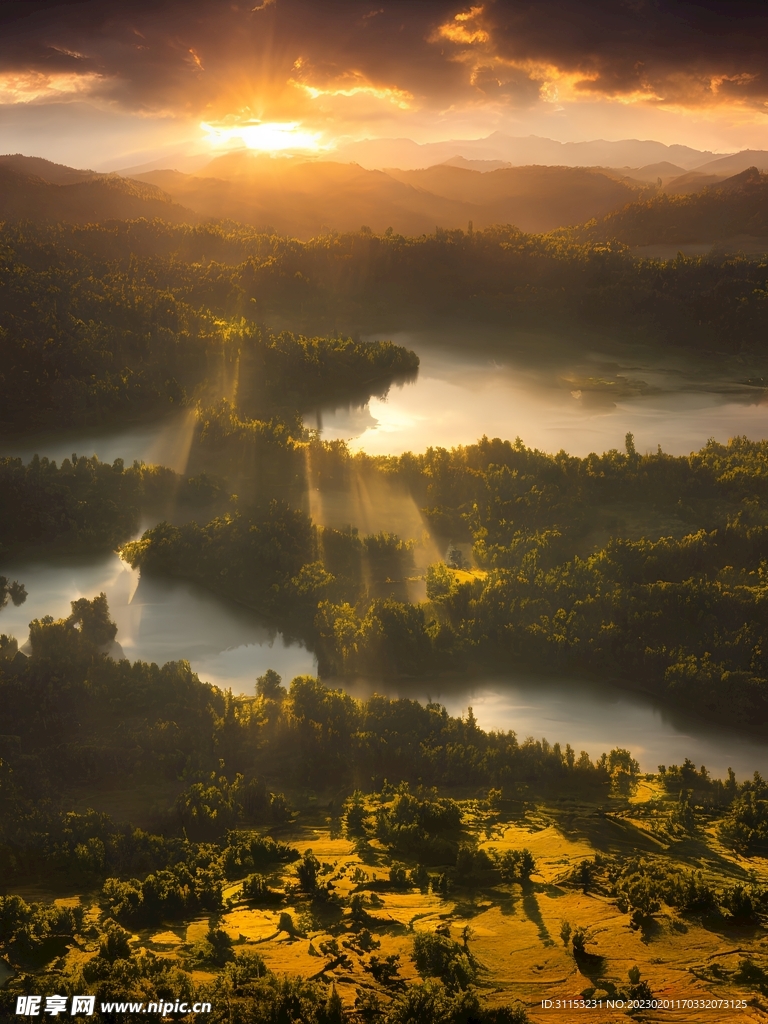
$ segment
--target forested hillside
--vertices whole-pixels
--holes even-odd
[[[624,246],[599,242],[578,243],[566,237],[527,235],[508,227],[470,233],[455,230],[417,238],[366,232],[324,236],[305,243],[230,225],[178,226],[141,220],[100,226],[4,227],[0,232],[0,325],[6,357],[0,378],[0,416],[18,429],[42,423],[97,422],[106,415],[137,416],[172,408],[196,398],[203,379],[217,379],[217,390],[242,352],[241,368],[270,364],[266,387],[273,406],[288,383],[287,404],[293,408],[331,388],[367,387],[372,379],[414,370],[415,360],[390,347],[360,349],[336,337],[386,324],[390,330],[419,317],[585,329],[602,333],[607,342],[616,337],[689,350],[761,355],[768,323],[768,266],[760,260],[684,258],[669,262],[635,260]],[[287,319],[310,334],[333,334],[333,339],[305,350],[299,375],[283,342],[268,341],[263,321]],[[261,415],[265,408],[250,404],[246,412]]]
[[[587,226],[582,233],[584,238],[621,241],[629,245],[645,245],[662,242],[684,243],[695,242],[714,242],[742,235],[768,238],[768,175],[752,167],[734,176],[689,194],[672,195],[662,192],[649,199],[634,201]]]
[[[243,400],[249,412],[268,413],[301,407],[308,396],[369,386],[371,381],[414,370],[419,362],[413,354],[384,342],[366,346],[344,338],[305,339],[286,333],[274,336],[254,324],[256,310],[233,268],[209,262],[180,263],[177,252],[162,253],[170,231],[175,250],[194,229],[140,221],[131,227],[34,229],[6,227],[0,242],[0,329],[4,356],[0,376],[0,423],[17,431],[47,424],[89,423],[161,413],[183,406],[206,392],[209,383],[219,395],[242,353]],[[219,229],[206,229],[197,239],[197,247],[209,240],[226,246],[226,234]],[[149,253],[142,258],[131,250],[135,237],[144,236]],[[235,234],[238,242],[247,246],[248,234]]]

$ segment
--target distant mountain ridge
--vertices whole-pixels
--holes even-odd
[[[699,173],[731,176],[746,170],[751,167],[756,167],[761,171],[768,171],[768,151],[760,150],[745,150],[738,153],[717,158],[696,168]]]
[[[537,136],[515,137],[497,131],[484,138],[419,144],[409,139],[372,139],[349,143],[339,148],[335,154],[336,159],[353,161],[369,169],[396,167],[405,170],[423,169],[459,156],[467,160],[502,161],[516,166],[535,165],[626,167],[642,167],[653,163],[669,162],[685,170],[692,170],[722,158],[716,154],[681,145],[667,145],[651,140],[592,141],[563,143]]]
[[[72,168],[20,154],[0,156],[0,219],[83,223],[140,218],[158,218],[177,223],[228,219],[304,239],[333,231],[358,231],[363,225],[380,234],[390,228],[398,234],[417,236],[441,230],[480,228],[509,223],[534,234],[569,227],[586,239],[617,239],[634,246],[729,241],[742,236],[760,240],[768,235],[768,176],[755,165],[727,178],[722,173],[731,157],[677,175],[682,167],[667,161],[638,167],[500,166],[496,163],[457,158],[423,169],[368,170],[356,164],[269,157],[238,150],[215,158],[194,175],[160,169],[130,178]],[[705,172],[706,167],[720,167],[721,173]],[[741,161],[755,153],[738,154]]]
[[[643,246],[667,242],[678,244],[700,242],[713,243],[742,236],[768,239],[768,175],[754,166],[740,173],[694,193],[679,195],[660,193],[643,201],[636,201],[610,213],[595,224],[586,225],[581,233],[585,238],[607,240],[615,239],[633,246]]]
[[[114,220],[145,218],[150,219],[159,218],[177,223],[196,222],[199,218],[195,213],[180,206],[166,193],[152,184],[114,175],[99,175],[87,170],[79,170],[38,158],[15,155],[0,156],[0,220],[62,221],[72,223],[86,223]]]
[[[477,229],[500,223],[513,223],[525,231],[544,232],[565,225],[577,225],[636,199],[646,186],[605,170],[567,167],[501,168],[485,171],[447,164],[421,171],[369,170],[356,164],[276,159],[239,151],[218,157],[194,176],[171,171],[155,171],[140,175],[139,179],[159,186],[179,202],[206,217],[237,220],[305,238],[330,230],[355,231],[364,225],[381,234],[389,228],[403,235],[432,234],[436,228],[466,230],[470,220]]]
[[[70,184],[87,180],[98,176],[94,171],[86,169],[77,169],[38,157],[31,157],[16,153],[12,154],[0,155],[0,167],[4,167],[21,175],[34,176],[52,184]]]

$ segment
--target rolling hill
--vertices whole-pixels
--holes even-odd
[[[585,236],[597,239],[615,239],[634,246],[668,243],[714,242],[732,239],[736,236],[768,237],[768,174],[761,173],[755,166],[694,193],[678,195],[660,193],[646,200],[631,203],[610,213],[594,225],[587,225],[583,232]]]
[[[306,238],[328,230],[358,230],[363,224],[379,234],[391,227],[397,234],[416,235],[434,232],[436,226],[446,229],[467,228],[469,220],[477,228],[510,222],[527,231],[540,232],[598,217],[637,198],[643,187],[640,183],[617,179],[614,173],[581,168],[555,167],[500,168],[484,172],[463,166],[441,165],[423,171],[367,170],[355,164],[341,164],[328,161],[298,161],[257,156],[239,151],[216,159],[194,176],[172,171],[153,171],[138,176],[139,180],[157,185],[179,202],[205,217],[231,219]]]
[[[0,158],[0,219],[8,221],[30,220],[35,222],[60,221],[71,223],[86,223],[117,219],[159,218],[176,223],[198,221],[197,215],[174,202],[165,192],[153,185],[113,175],[96,175],[33,158],[17,157]],[[49,180],[32,171],[31,167],[48,175]],[[49,179],[56,177],[61,184]]]

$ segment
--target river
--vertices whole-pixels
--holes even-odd
[[[700,448],[711,435],[722,441],[738,433],[761,439],[768,434],[768,411],[762,387],[734,380],[725,382],[705,367],[698,374],[686,374],[672,361],[660,367],[636,353],[622,359],[593,352],[575,358],[547,341],[509,346],[457,343],[457,338],[423,331],[392,338],[417,350],[423,362],[417,379],[361,406],[320,408],[306,418],[326,438],[344,437],[355,447],[376,454],[473,442],[480,434],[522,439],[531,446],[580,454],[623,446],[625,432],[633,431],[637,448],[681,454]],[[46,614],[66,616],[71,600],[105,591],[118,629],[118,655],[159,662],[186,657],[202,678],[242,693],[253,693],[255,677],[272,667],[287,681],[297,674],[315,672],[316,658],[302,644],[285,638],[250,611],[186,582],[143,579],[115,554],[41,560],[32,556],[0,563],[0,573],[24,582],[30,595],[24,605],[0,611],[0,631],[26,641],[29,621]],[[514,729],[521,739],[529,735],[587,750],[593,757],[616,746],[628,746],[646,771],[690,758],[722,776],[730,765],[741,779],[756,769],[768,773],[768,746],[731,728],[716,727],[661,706],[645,695],[571,679],[548,680],[513,672],[477,678],[386,689],[389,693],[442,701],[453,714],[462,714],[470,704],[479,723],[485,729]],[[192,419],[185,415],[156,424],[110,431],[77,431],[0,441],[0,454],[29,457],[36,452],[58,460],[72,453],[164,463],[183,473],[192,438]],[[317,494],[312,497],[312,513],[321,521],[356,520],[363,531],[387,527],[416,536],[423,525],[415,505],[368,494],[356,498],[352,508],[338,508],[338,496]],[[364,697],[372,687],[362,681],[348,688]],[[509,356],[508,351],[529,352],[534,348],[539,357]]]

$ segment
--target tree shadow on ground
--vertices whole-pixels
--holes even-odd
[[[600,983],[600,979],[604,973],[606,968],[606,961],[604,957],[598,954],[587,953],[575,954],[576,963],[581,973],[588,978],[597,987],[605,987],[605,983]]]
[[[535,892],[533,890],[526,887],[523,893],[522,904],[523,910],[527,918],[536,926],[540,939],[544,945],[550,946],[555,944],[547,929],[541,914]]]

